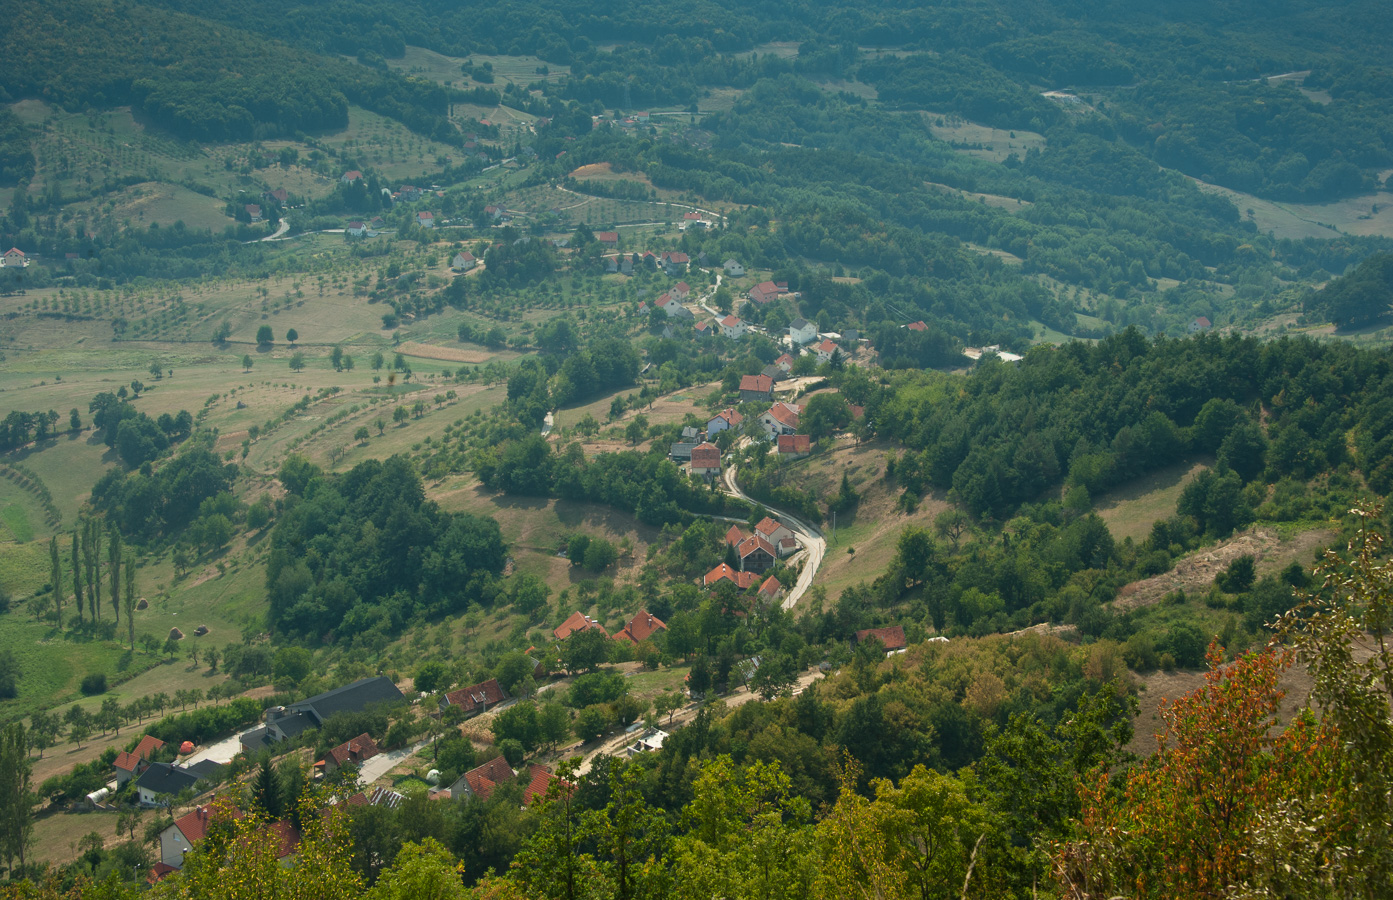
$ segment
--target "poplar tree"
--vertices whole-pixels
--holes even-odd
[[[108,544],[108,561],[110,581],[110,601],[113,608],[113,616],[119,626],[120,606],[121,602],[120,585],[120,572],[122,560],[122,544],[120,534],[113,522],[111,526]]]
[[[80,560],[79,537],[79,532],[75,527],[72,537],[72,573],[75,596],[75,603],[80,626],[83,621],[83,598],[82,569]]]
[[[125,568],[125,611],[127,618],[129,638],[132,652],[135,648],[134,613],[136,604],[135,570],[135,559],[134,554],[127,554]]]
[[[50,539],[51,581],[56,624],[61,630],[62,624],[62,605],[64,597],[64,591],[62,580],[61,558],[56,534]]]

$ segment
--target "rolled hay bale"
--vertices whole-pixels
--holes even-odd
[[[147,598],[141,597],[138,601],[135,607],[136,611],[148,609],[149,605]]]
[[[169,638],[175,640],[181,640],[185,637],[183,633],[178,627],[172,627],[169,633]]]

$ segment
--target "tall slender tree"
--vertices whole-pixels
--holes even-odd
[[[108,562],[110,582],[110,602],[113,608],[113,616],[119,626],[121,597],[120,590],[120,574],[122,559],[122,543],[120,535],[113,521],[111,525],[108,541]]]
[[[51,573],[50,582],[52,589],[56,626],[61,629],[62,625],[62,607],[64,596],[64,588],[62,582],[62,573],[61,560],[57,536],[53,535],[50,541],[50,549]]]
[[[24,726],[18,722],[6,727],[0,734],[0,854],[5,858],[7,867],[14,871],[14,860],[18,860],[18,869],[24,869],[26,862],[26,852],[32,842],[34,797],[30,789],[32,767]]]
[[[101,574],[102,552],[102,532],[100,523],[95,520],[89,520],[92,548],[92,569],[89,579],[90,585],[93,591],[93,608],[98,611],[98,619],[101,602]]]
[[[128,554],[126,558],[125,567],[125,612],[127,619],[129,640],[132,652],[135,648],[134,613],[136,604],[135,569],[135,554]]]
[[[71,553],[73,582],[75,597],[75,604],[77,612],[79,626],[83,621],[83,598],[82,569],[80,557],[79,536],[79,531],[75,528],[72,535],[72,548]]]

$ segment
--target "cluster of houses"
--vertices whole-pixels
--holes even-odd
[[[572,613],[563,623],[553,630],[553,636],[559,644],[574,634],[589,630],[596,630],[610,638],[636,646],[648,640],[655,634],[666,629],[665,623],[646,610],[640,610],[621,629],[611,636],[598,621],[581,612]]]
[[[724,539],[726,545],[732,549],[738,561],[738,567],[723,562],[715,567],[703,577],[703,585],[708,589],[713,589],[726,580],[742,592],[757,587],[757,597],[768,602],[776,601],[783,593],[783,587],[776,577],[763,575],[778,561],[789,557],[798,551],[799,545],[793,531],[776,519],[765,517],[755,527],[752,533],[747,533],[738,526],[731,526]]]

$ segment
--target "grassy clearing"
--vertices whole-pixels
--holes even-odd
[[[34,532],[28,509],[20,502],[10,502],[0,510],[0,520],[16,542],[23,543],[33,540]]]
[[[1029,149],[1043,149],[1046,143],[1044,136],[1034,132],[1018,130],[1010,131],[973,123],[952,114],[923,111],[921,114],[932,136],[937,139],[953,145],[955,149],[972,156],[996,162],[1003,162],[1012,154],[1023,158]]]
[[[1129,537],[1139,542],[1148,535],[1154,522],[1175,515],[1176,504],[1185,486],[1202,471],[1213,464],[1212,458],[1202,457],[1176,464],[1156,471],[1112,490],[1094,500],[1095,509],[1108,526],[1114,538],[1119,541]]]
[[[1262,232],[1271,232],[1276,238],[1296,240],[1307,238],[1332,239],[1340,235],[1393,237],[1393,192],[1385,191],[1318,204],[1291,203],[1268,200],[1220,186],[1193,179],[1202,191],[1229,198],[1244,216],[1252,220]]]
[[[37,860],[57,865],[61,865],[77,859],[81,854],[77,847],[78,842],[89,833],[95,832],[103,837],[108,848],[125,842],[117,836],[116,825],[120,813],[112,810],[68,814],[56,811],[37,817],[33,834]]]

